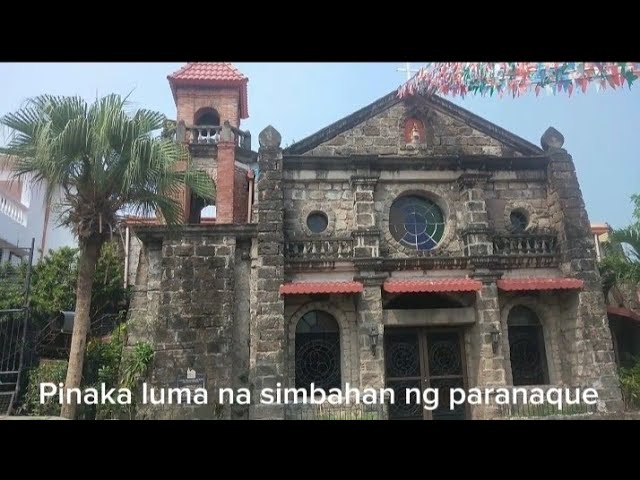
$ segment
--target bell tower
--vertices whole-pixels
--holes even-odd
[[[181,199],[186,223],[210,223],[225,224],[246,222],[247,205],[243,203],[243,194],[246,189],[247,171],[240,168],[236,158],[237,149],[251,149],[250,136],[240,129],[241,120],[248,118],[247,97],[247,78],[229,63],[198,63],[189,63],[168,77],[177,110],[176,139],[188,144],[194,164],[198,169],[206,171],[213,179],[216,185],[216,200],[214,206],[206,205],[203,200],[185,190]]]

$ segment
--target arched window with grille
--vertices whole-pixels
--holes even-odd
[[[332,388],[341,388],[340,347],[340,335],[338,323],[332,315],[323,311],[315,310],[307,313],[301,317],[296,326],[295,339],[295,372],[296,388],[303,388],[309,390],[312,382],[316,388],[321,388],[327,391]]]
[[[513,386],[547,384],[549,380],[543,331],[543,327],[534,311],[527,307],[520,305],[512,308],[509,313],[507,322],[510,351],[510,358],[513,382]]]

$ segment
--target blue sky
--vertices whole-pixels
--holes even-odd
[[[607,221],[616,228],[630,223],[632,208],[629,195],[640,192],[640,83],[629,89],[599,92],[592,85],[585,95],[527,96],[520,98],[483,98],[451,99],[457,104],[538,145],[540,137],[547,127],[553,126],[565,135],[565,147],[573,156],[591,222]],[[249,79],[249,119],[243,122],[242,128],[252,132],[255,146],[257,134],[270,123],[282,133],[284,146],[297,141],[397,88],[405,79],[405,75],[396,71],[402,63],[235,63]],[[131,97],[136,106],[158,110],[175,119],[175,108],[166,76],[181,67],[183,63],[0,63],[0,115],[16,109],[28,97],[45,93],[71,95],[78,94],[88,99],[114,92],[124,94],[132,92]]]

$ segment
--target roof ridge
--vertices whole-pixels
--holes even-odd
[[[172,92],[175,101],[177,97],[176,88],[181,86],[196,87],[239,87],[240,95],[240,119],[248,118],[248,111],[247,90],[248,78],[237,69],[234,65],[229,62],[189,62],[174,73],[167,76]]]
[[[185,79],[202,79],[236,81],[247,81],[248,79],[242,72],[230,62],[188,62],[188,63],[167,77],[170,79],[178,80]],[[209,70],[208,72],[202,73],[195,73],[191,74],[191,70]],[[230,78],[223,78],[225,77],[232,77]]]

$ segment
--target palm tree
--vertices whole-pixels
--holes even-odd
[[[123,212],[134,213],[157,212],[169,226],[182,221],[182,211],[178,198],[184,185],[203,198],[213,200],[216,191],[213,182],[206,174],[192,169],[186,149],[172,140],[155,135],[163,126],[166,117],[160,113],[143,109],[130,113],[126,98],[113,94],[98,99],[90,105],[81,98],[45,95],[30,99],[18,111],[0,117],[0,123],[12,131],[9,142],[0,152],[8,154],[15,163],[14,169],[16,176],[28,176],[45,186],[47,203],[51,203],[59,193],[60,224],[72,228],[77,237],[80,251],[75,317],[65,388],[80,387],[89,321],[93,276],[101,247],[114,231]],[[61,416],[75,418],[76,405],[64,403]]]
[[[603,286],[603,290],[606,297],[614,285],[640,285],[640,229],[636,226],[630,226],[622,229],[614,230],[610,235],[610,242],[603,245],[603,257],[599,265]]]
[[[637,225],[633,225],[628,227],[614,231],[612,236],[615,241],[628,247],[625,253],[630,262],[640,262],[640,226]]]

